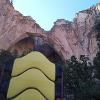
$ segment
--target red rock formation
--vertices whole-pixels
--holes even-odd
[[[28,33],[32,33],[36,35],[37,36],[44,36],[42,37],[46,36],[42,33],[45,31],[41,28],[40,27],[30,16],[24,16],[20,13],[14,9],[14,8],[10,2],[9,0],[0,0],[0,48],[5,49],[7,49],[18,41],[26,37],[28,37]]]
[[[85,55],[91,58],[89,59],[92,59],[95,55],[98,50],[96,38],[95,36],[96,34],[93,29],[95,21],[100,18],[100,4],[96,4],[98,5],[89,8],[89,9],[82,11],[80,11],[80,12],[76,14],[76,16],[73,21],[74,22],[67,21],[63,19],[59,19],[55,22],[53,27],[50,32],[49,38],[51,42],[54,46],[55,50],[59,53],[64,60],[69,58],[73,55],[76,55],[74,56],[79,57],[81,55]]]
[[[89,9],[81,11],[80,12],[76,14],[76,16],[73,21],[74,22],[67,21],[63,19],[58,19],[54,24],[53,28],[49,31],[48,32],[43,29],[29,16],[24,16],[19,12],[15,10],[13,6],[10,2],[9,0],[0,0],[0,49],[6,49],[6,50],[11,47],[14,47],[17,43],[18,45],[19,41],[25,38],[31,36],[29,35],[36,37],[40,36],[43,40],[46,40],[51,46],[52,44],[57,53],[61,56],[63,60],[67,60],[68,59],[73,55],[77,56],[78,57],[83,54],[90,57],[92,59],[95,55],[98,49],[97,44],[96,38],[95,37],[95,33],[93,29],[94,23],[99,17],[100,19],[100,4],[98,4],[95,6],[89,8]]]

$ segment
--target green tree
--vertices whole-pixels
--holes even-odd
[[[0,64],[4,64],[12,59],[16,58],[8,51],[4,50],[0,50]]]
[[[94,62],[95,73],[95,77],[100,80],[100,53],[99,51],[96,55],[96,57],[94,59],[93,64]]]
[[[15,57],[8,51],[4,50],[0,50],[0,72],[1,70],[2,74],[0,74],[0,100],[8,100],[6,99],[6,95],[8,84],[9,80],[10,81],[12,69],[13,64],[14,60],[16,57]],[[5,82],[7,84],[2,84]]]
[[[75,56],[72,56],[70,60],[67,61],[63,69],[64,69],[64,79],[65,89],[65,93],[66,99],[67,97],[66,93],[67,95],[69,91],[71,93],[74,95],[74,99],[77,100],[92,100],[93,96],[92,95],[94,90],[92,89],[95,89],[91,87],[94,87],[95,83],[93,77],[93,67],[91,63],[89,62],[88,61],[87,57],[86,57],[83,55],[81,55],[80,58],[80,60],[78,61]]]

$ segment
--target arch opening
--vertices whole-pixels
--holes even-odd
[[[60,57],[54,49],[53,46],[49,43],[50,42],[45,39],[45,38],[37,36],[29,35],[26,37],[25,37],[18,41],[8,49],[12,54],[18,57],[24,56],[25,55],[31,52],[32,51],[38,51],[45,55],[51,62],[56,63],[62,63],[61,57]]]

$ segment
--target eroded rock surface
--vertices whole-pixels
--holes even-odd
[[[72,55],[76,55],[74,56],[79,57],[81,55],[85,55],[91,58],[89,59],[92,59],[95,55],[98,50],[96,38],[95,36],[96,34],[93,29],[95,21],[100,18],[100,4],[95,5],[97,6],[93,6],[86,10],[82,11],[80,11],[80,12],[76,14],[76,16],[73,21],[74,22],[67,21],[63,19],[58,19],[54,24],[53,28],[51,30],[49,37],[52,44],[54,44],[54,47],[64,60],[67,59],[69,59]]]
[[[37,36],[46,36],[43,34],[44,30],[29,16],[23,16],[20,12],[16,11],[12,5],[9,0],[0,0],[0,48],[4,49],[8,49],[9,47],[13,45],[18,41],[26,37],[28,37],[28,33],[33,33]]]
[[[0,49],[6,49],[19,47],[20,45],[20,43],[22,47],[25,43],[23,45],[19,42],[24,38],[33,36],[33,37],[39,37],[43,39],[42,42],[42,44],[45,43],[44,41],[48,42],[46,43],[52,45],[55,50],[61,57],[64,61],[68,59],[73,55],[74,55],[77,57],[78,57],[83,54],[84,55],[88,56],[92,59],[95,55],[98,50],[97,43],[94,30],[93,29],[94,24],[96,20],[100,18],[100,4],[98,4],[95,6],[93,6],[88,9],[81,11],[80,12],[76,14],[76,16],[72,22],[62,19],[58,19],[54,24],[54,25],[50,31],[46,31],[39,26],[30,16],[24,16],[19,12],[15,10],[12,4],[9,0],[0,0]],[[24,46],[24,49],[28,46],[28,47],[32,49],[33,46],[28,44],[27,46]],[[35,46],[39,45],[36,42],[40,40],[36,40],[39,38],[36,38],[35,42]],[[24,50],[20,49],[17,50],[24,52]],[[41,44],[41,40],[40,42],[39,43]],[[66,11],[65,13],[67,13]]]

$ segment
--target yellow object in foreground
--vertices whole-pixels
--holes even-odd
[[[7,98],[12,98],[12,100],[54,100],[55,98],[55,82],[54,84],[55,78],[55,65],[48,60],[45,56],[40,53],[35,51],[36,52],[31,52],[31,53],[21,58],[19,58],[15,60],[12,72],[12,78],[10,82],[8,91],[7,96]]]
[[[12,76],[17,76],[17,75],[22,73],[26,70],[30,69],[31,68],[36,68],[40,70],[44,73],[46,74],[44,75],[47,75],[51,80],[55,81],[55,64],[51,63],[44,55],[39,52],[33,51],[35,52],[32,52],[25,56],[21,58],[16,59],[14,63],[12,74]]]
[[[39,92],[33,89],[28,89],[30,90],[27,90],[17,97],[11,100],[46,100]]]

